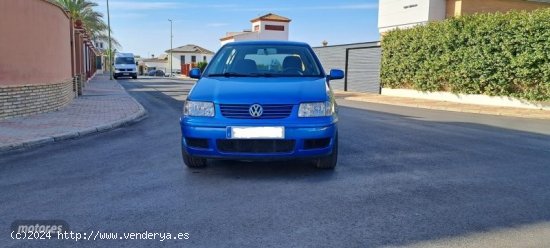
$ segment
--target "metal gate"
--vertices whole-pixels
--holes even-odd
[[[380,78],[381,48],[379,42],[366,42],[362,43],[347,44],[313,48],[327,72],[331,69],[344,69],[346,73],[343,81],[339,80],[332,82],[331,87],[336,90],[345,90],[361,92],[380,93]]]
[[[374,46],[370,47],[364,47],[346,48],[346,61],[344,85],[344,91],[350,91],[361,92],[380,93],[380,78],[381,56],[381,50],[380,46]]]

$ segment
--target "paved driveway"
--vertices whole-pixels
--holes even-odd
[[[11,240],[8,228],[15,219],[64,219],[74,232],[117,232],[120,238],[126,232],[152,232],[189,233],[188,240],[80,240],[77,245],[92,246],[150,247],[162,245],[184,247],[300,247],[463,246],[495,246],[516,245],[550,246],[550,212],[550,122],[413,109],[340,100],[340,160],[336,171],[319,171],[306,164],[294,162],[260,163],[220,161],[211,163],[205,170],[184,168],[180,156],[178,119],[181,112],[182,101],[193,83],[179,80],[155,79],[121,81],[123,85],[148,111],[149,117],[137,124],[77,140],[70,140],[27,151],[0,155],[0,225],[4,231],[0,237],[0,244],[14,247],[75,245],[77,241],[67,240]]]

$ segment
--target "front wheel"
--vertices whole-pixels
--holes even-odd
[[[334,140],[334,144],[332,153],[330,155],[315,160],[315,167],[319,169],[334,169],[337,164],[338,150],[338,135],[336,135]]]
[[[183,149],[182,150],[182,156],[183,160],[187,167],[192,168],[201,168],[206,167],[206,159],[202,158],[198,158],[190,155]]]

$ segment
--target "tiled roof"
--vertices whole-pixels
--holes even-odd
[[[190,53],[209,54],[215,54],[211,51],[196,45],[192,44],[189,44],[175,48],[171,50],[167,50],[164,52],[169,53],[171,52],[176,53]]]
[[[165,62],[167,61],[162,59],[156,58],[146,58],[148,59],[143,59],[140,61],[147,62]]]
[[[255,22],[259,20],[266,21],[274,21],[289,22],[292,20],[290,19],[276,14],[270,13],[267,14],[253,19],[252,18],[251,22]]]

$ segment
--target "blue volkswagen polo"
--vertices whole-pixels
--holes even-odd
[[[327,76],[310,46],[304,43],[280,41],[248,41],[229,43],[221,47],[203,73],[198,69],[192,69],[189,76],[199,79],[190,92],[184,104],[183,115],[180,119],[182,135],[182,154],[184,162],[188,167],[204,167],[209,159],[265,160],[288,159],[307,159],[314,162],[315,167],[330,169],[336,167],[338,151],[338,136],[336,103],[330,85],[331,80],[344,78],[344,71],[332,69]]]

